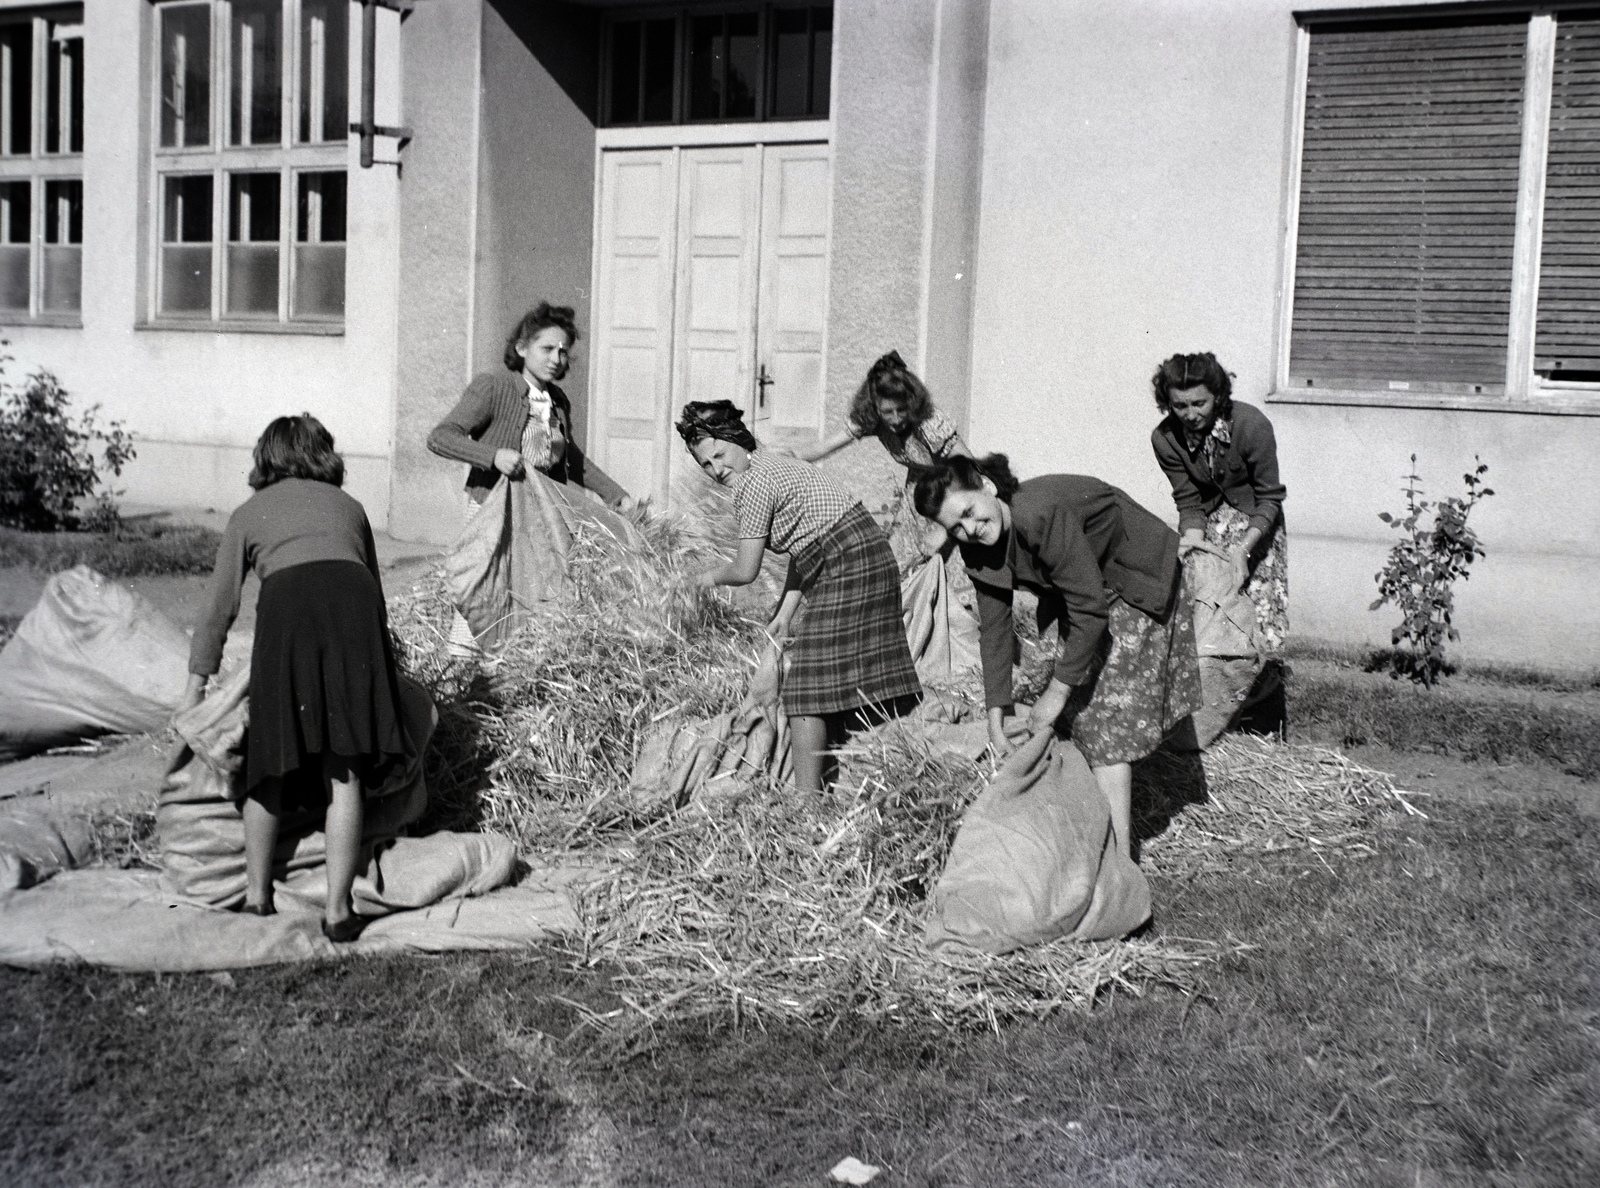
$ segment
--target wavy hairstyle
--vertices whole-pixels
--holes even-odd
[[[253,450],[253,468],[247,480],[251,489],[260,490],[286,478],[299,478],[327,483],[341,488],[346,473],[342,456],[334,450],[334,438],[319,420],[308,412],[300,415],[279,417],[272,421],[259,438]]]
[[[503,361],[509,371],[520,373],[526,362],[517,348],[531,341],[541,330],[554,327],[563,330],[568,338],[569,348],[581,338],[575,322],[575,312],[572,307],[551,305],[548,301],[541,301],[536,307],[525,314],[517,323],[506,340]]]
[[[875,361],[853,397],[848,418],[866,435],[877,433],[882,426],[876,402],[886,399],[902,401],[907,404],[912,429],[919,426],[932,416],[934,409],[930,394],[920,378],[908,368],[897,351],[892,350]]]
[[[912,467],[911,477],[914,484],[913,501],[917,512],[929,520],[935,520],[950,490],[981,490],[985,478],[994,485],[997,497],[1008,504],[1020,485],[1010,466],[1008,457],[1002,453],[992,453],[981,459],[974,459],[961,455],[954,455],[937,461],[931,465]]]
[[[1224,420],[1230,419],[1232,411],[1232,374],[1223,367],[1211,352],[1194,354],[1174,354],[1160,364],[1152,379],[1155,401],[1161,412],[1170,413],[1170,393],[1202,384],[1215,397],[1215,417]]]
[[[686,446],[691,450],[697,442],[709,438],[723,440],[752,452],[758,448],[758,443],[744,423],[742,411],[729,400],[721,400],[710,402],[690,402],[684,406],[681,418],[675,427]]]

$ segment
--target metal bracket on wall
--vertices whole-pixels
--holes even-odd
[[[397,152],[404,149],[411,139],[412,131],[409,126],[384,126],[375,123],[375,57],[376,9],[382,7],[399,13],[403,19],[415,6],[416,0],[362,0],[362,70],[361,121],[350,125],[350,131],[360,135],[360,166],[365,169],[374,165],[374,142],[377,135],[394,137],[398,139]]]

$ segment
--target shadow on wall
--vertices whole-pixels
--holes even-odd
[[[593,124],[598,124],[599,53],[573,53],[571,47],[576,44],[598,46],[602,15],[600,10],[558,0],[489,0],[490,5],[583,115]]]

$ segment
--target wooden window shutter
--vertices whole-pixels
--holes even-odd
[[[1383,384],[1504,392],[1527,26],[1524,18],[1503,23],[1312,29],[1309,46],[1290,363],[1291,385],[1339,388]]]
[[[1557,23],[1535,346],[1535,369],[1559,380],[1565,374],[1591,380],[1600,369],[1600,20],[1562,20]]]

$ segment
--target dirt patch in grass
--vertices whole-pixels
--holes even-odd
[[[107,576],[119,578],[179,574],[210,574],[221,536],[212,529],[195,525],[167,524],[159,521],[134,523],[114,533],[61,532],[39,533],[0,527],[0,567],[25,566],[44,573],[52,573],[84,564]]]
[[[1402,751],[1425,752],[1499,762],[1545,763],[1585,780],[1600,779],[1600,696],[1587,690],[1551,690],[1498,686],[1485,682],[1447,683],[1429,692],[1381,675],[1327,662],[1296,660],[1288,684],[1291,731],[1298,736],[1350,746],[1374,744]]]
[[[594,1064],[575,1008],[608,1009],[600,979],[509,956],[389,960],[233,973],[231,987],[202,975],[154,978],[80,969],[34,973],[0,970],[0,1182],[35,1185],[256,1183],[815,1184],[846,1153],[885,1167],[884,1185],[1084,1184],[1586,1185],[1600,1157],[1595,1111],[1600,1013],[1600,827],[1561,801],[1468,805],[1440,797],[1428,821],[1396,815],[1374,838],[1373,856],[1239,853],[1226,868],[1154,880],[1158,931],[1170,935],[1232,938],[1240,947],[1191,995],[1157,991],[1136,999],[1108,991],[1093,1008],[977,1036],[843,1018],[832,1027],[683,1024],[665,1028],[650,1052],[624,1064]]]

